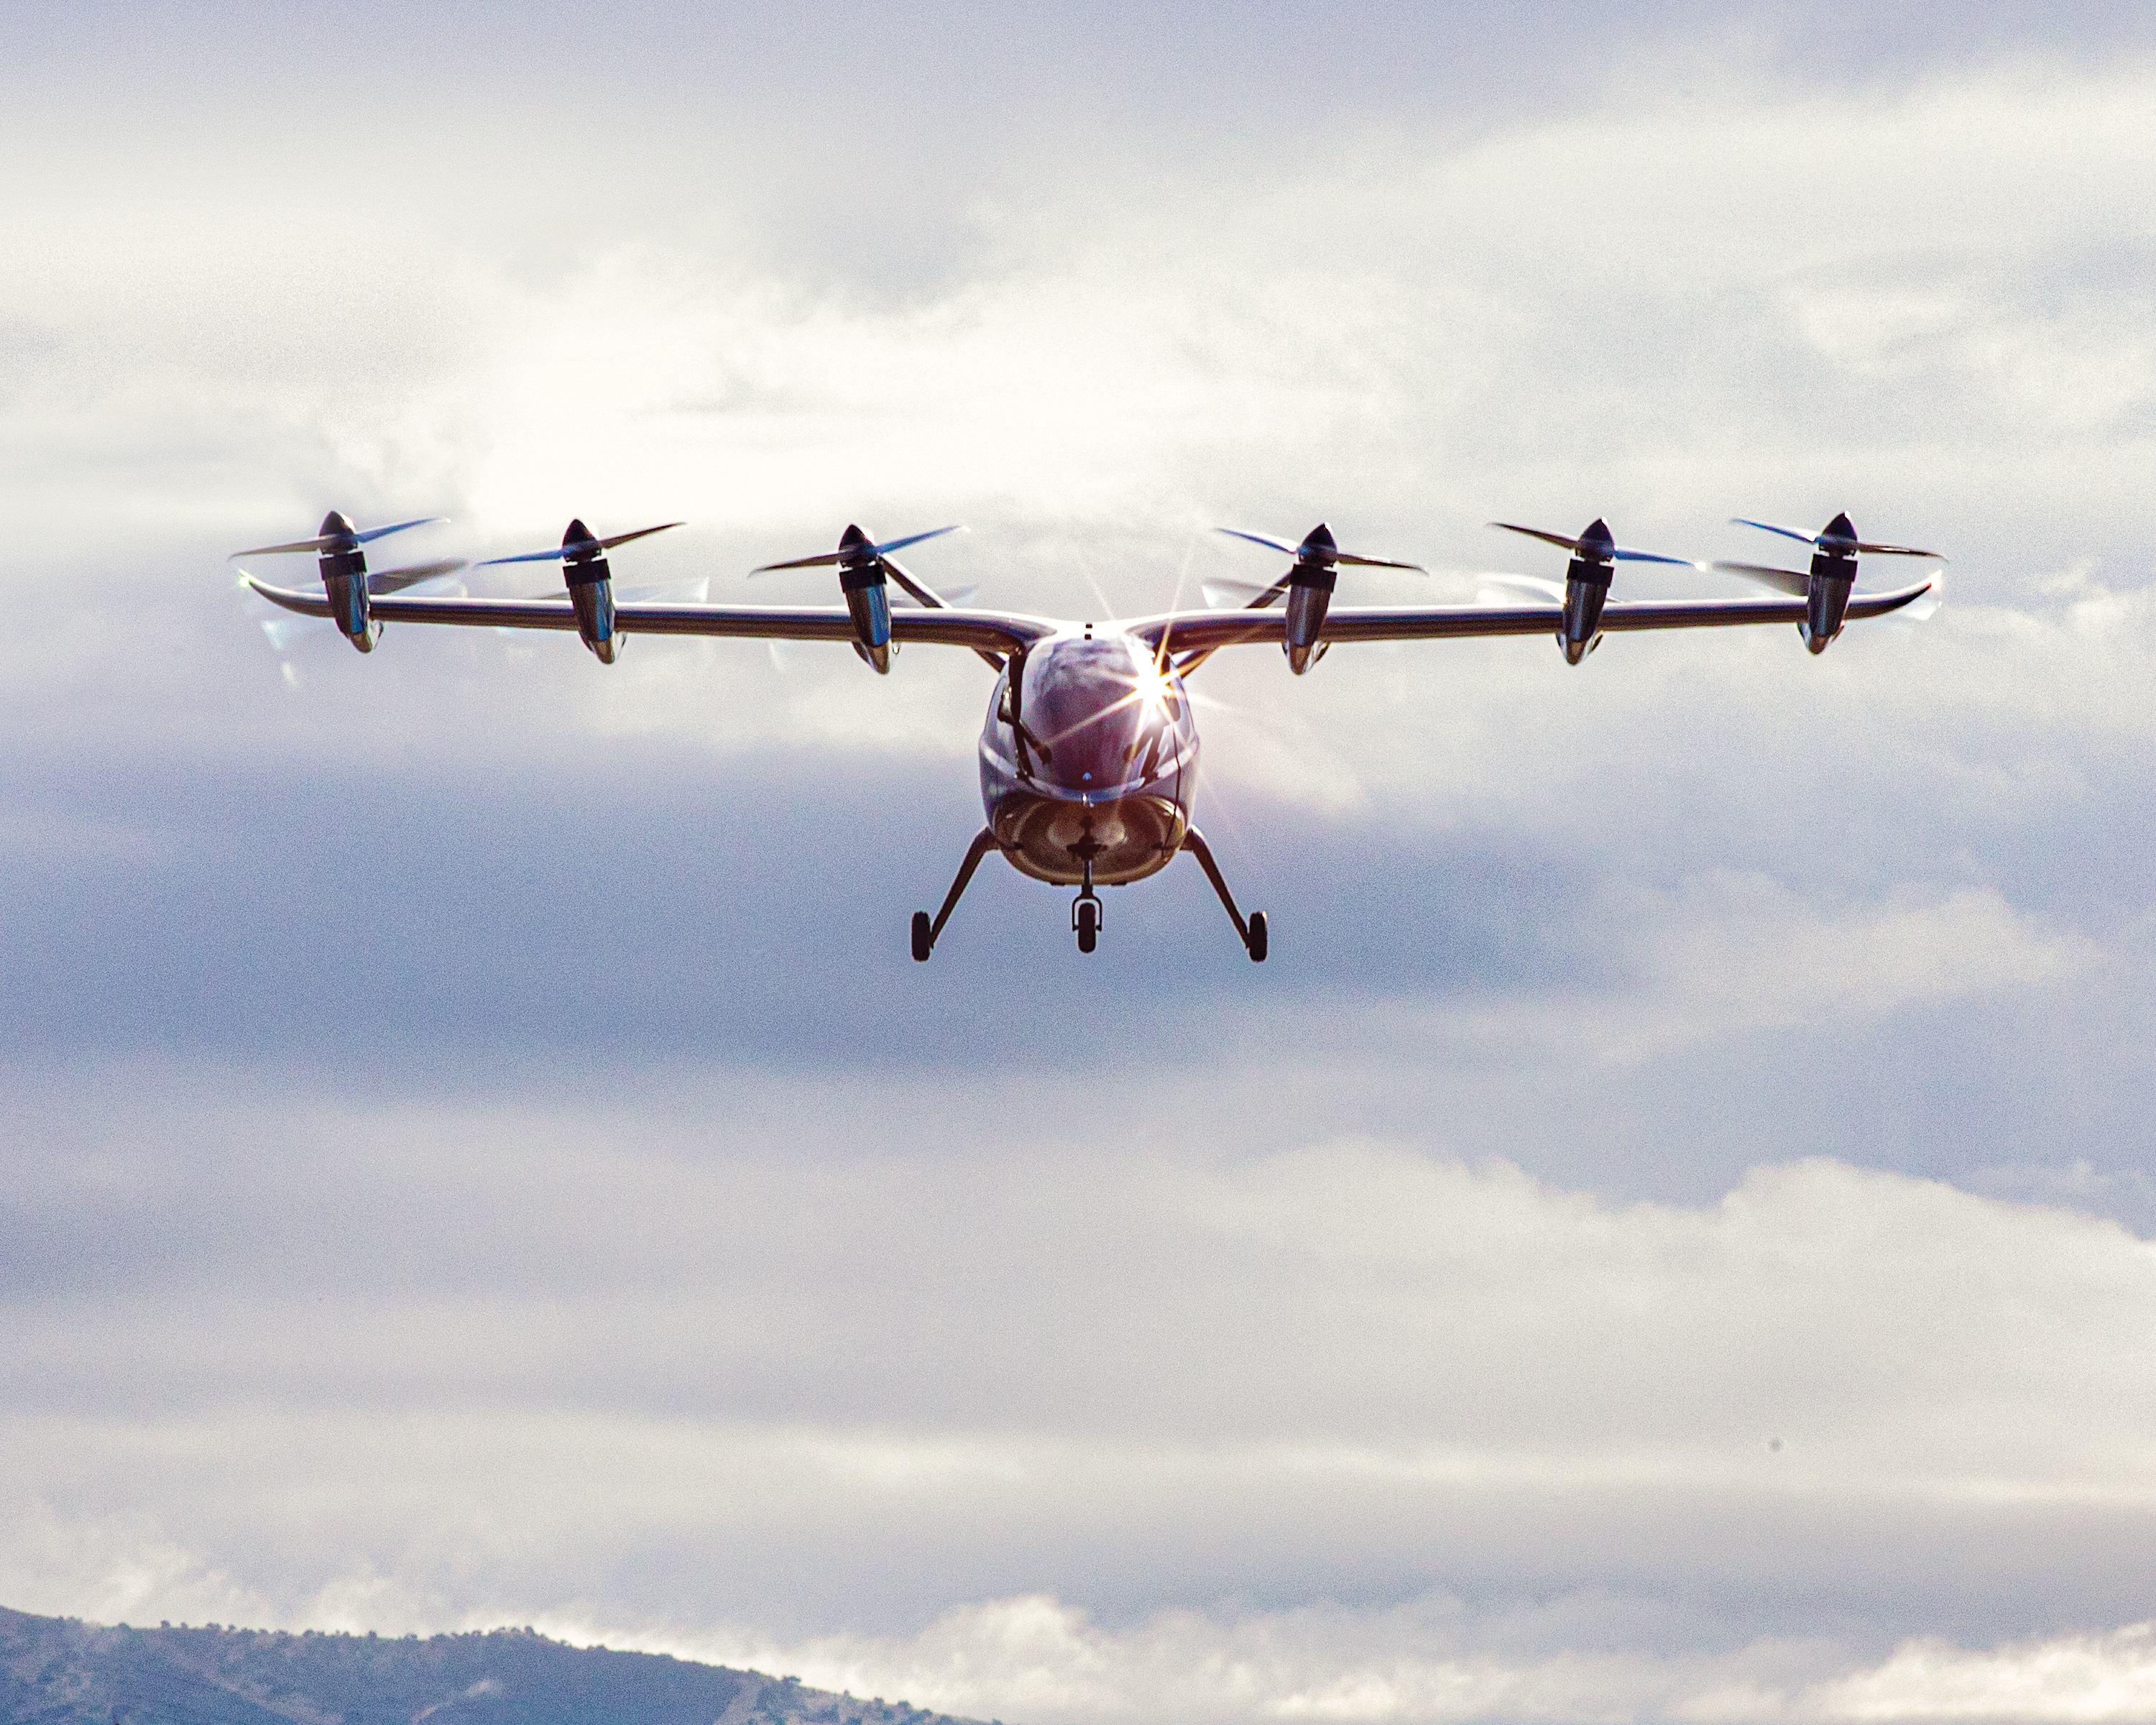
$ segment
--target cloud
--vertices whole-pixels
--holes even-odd
[[[2150,1645],[2156,1625],[2138,1624],[2106,1635],[2057,1637],[1971,1651],[1933,1640],[1910,1641],[1878,1663],[1835,1672],[1845,1656],[1819,1641],[1762,1640],[1725,1653],[1672,1656],[1588,1650],[1538,1658],[1460,1648],[1470,1617],[1440,1598],[1386,1612],[1319,1611],[1254,1614],[1229,1620],[1195,1613],[1166,1614],[1125,1628],[1109,1628],[1050,1597],[1029,1595],[956,1609],[913,1638],[880,1640],[842,1638],[757,1650],[757,1663],[798,1670],[813,1684],[938,1697],[940,1706],[983,1713],[998,1707],[1050,1725],[1067,1721],[1362,1721],[1433,1725],[1471,1721],[1718,1721],[1731,1725],[1851,1725],[1875,1721],[2133,1721],[2146,1717],[2156,1668]]]
[[[860,1142],[860,1111],[775,1091],[716,1094],[683,1111],[321,1111],[300,1143],[283,1142],[267,1110],[214,1127],[182,1162],[169,1132],[136,1153],[108,1128],[10,1204],[4,1432],[18,1540],[0,1579],[28,1605],[126,1598],[131,1615],[188,1615],[173,1599],[234,1594],[268,1621],[415,1627],[510,1617],[786,1651],[788,1671],[826,1642],[898,1646],[954,1606],[1040,1590],[1109,1626],[1377,1610],[1365,1664],[1419,1645],[1387,1612],[1439,1590],[1469,1612],[1444,1660],[1558,1661],[1596,1638],[1619,1662],[1795,1636],[1826,1645],[1838,1671],[1927,1633],[1973,1640],[2132,1620],[2151,1505],[2143,1463],[2150,1248],[2112,1225],[1825,1162],[1758,1171],[1716,1205],[1618,1204],[1393,1145],[1328,1142],[1253,1159],[1212,1138],[1104,1145],[1080,1128],[1012,1153],[991,1130],[947,1127],[939,1148]],[[1614,1594],[1609,1612],[1502,1630],[1532,1599]],[[1238,1717],[1333,1684],[1338,1670],[1250,1690]],[[973,1706],[885,1662],[880,1691]],[[886,1091],[897,1119],[924,1104]]]

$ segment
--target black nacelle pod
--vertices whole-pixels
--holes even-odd
[[[886,568],[874,544],[857,525],[850,524],[841,536],[839,567],[841,593],[855,630],[854,648],[859,656],[879,674],[888,674],[891,649],[891,629]]]
[[[1838,514],[1819,536],[1810,564],[1805,621],[1799,627],[1806,646],[1812,655],[1821,654],[1841,630],[1857,571],[1856,534],[1846,512]]]
[[[1557,639],[1568,665],[1578,665],[1598,643],[1599,621],[1612,585],[1615,551],[1613,536],[1604,521],[1598,516],[1579,536],[1567,573],[1563,629]]]
[[[563,533],[562,557],[565,583],[575,614],[580,639],[603,665],[615,663],[624,641],[617,629],[609,563],[603,548],[581,519],[573,519]]]
[[[1283,646],[1291,673],[1301,675],[1323,651],[1319,640],[1337,581],[1337,542],[1327,523],[1322,522],[1305,537],[1287,580]]]
[[[320,531],[321,549],[317,565],[332,619],[340,631],[361,653],[373,650],[377,632],[371,622],[366,557],[353,522],[341,512],[334,510],[325,515]]]

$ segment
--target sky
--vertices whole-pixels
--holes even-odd
[[[1017,1725],[2137,1720],[2156,1712],[2156,593],[2143,500],[2156,444],[2156,22],[2098,6],[1187,7],[575,8],[10,6],[0,88],[0,475],[10,620],[0,642],[0,1603],[93,1619],[426,1632],[502,1625],[721,1661]],[[608,669],[566,640],[393,629],[367,659],[237,589],[229,551],[305,533],[333,506],[366,523],[439,513],[409,555],[487,557],[684,518],[616,557],[623,584],[709,579],[714,598],[824,601],[826,577],[742,578],[836,542],[965,522],[910,566],[993,604],[1079,619],[1142,614],[1278,567],[1212,528],[1306,531],[1431,574],[1350,573],[1343,600],[1471,600],[1490,572],[1562,573],[1499,518],[1706,559],[1771,555],[1738,514],[1934,547],[1951,558],[1937,616],[1856,627],[1817,660],[1784,629],[1614,639],[1577,669],[1543,640],[1343,648],[1303,680],[1262,649],[1222,654],[1193,680],[1207,755],[1196,815],[1273,949],[1253,968],[1194,867],[1109,895],[1101,950],[1075,953],[1061,892],[988,866],[925,967],[906,952],[980,822],[973,753],[988,678],[971,655],[916,648],[877,680],[841,649],[644,639]],[[1625,568],[1620,591],[1737,593],[1723,576]]]

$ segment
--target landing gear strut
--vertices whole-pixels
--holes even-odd
[[[981,861],[989,851],[999,848],[992,829],[985,825],[975,836],[941,907],[932,922],[927,911],[915,911],[911,924],[911,954],[916,962],[926,962]]]
[[[1187,829],[1181,848],[1196,857],[1230,918],[1252,962],[1263,963],[1269,951],[1267,918],[1263,911],[1253,911],[1246,921],[1240,911],[1202,833],[1193,825]]]

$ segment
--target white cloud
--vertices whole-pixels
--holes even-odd
[[[1009,1717],[1045,1725],[1179,1721],[1226,1725],[1276,1721],[1369,1722],[1369,1725],[1463,1725],[1474,1721],[1646,1725],[1661,1720],[1706,1725],[1877,1725],[1877,1722],[1988,1721],[1989,1725],[2127,1725],[2146,1718],[2156,1689],[2156,1624],[1969,1649],[1930,1639],[1911,1640],[1879,1661],[1851,1661],[1846,1651],[1820,1640],[1764,1639],[1722,1654],[1584,1650],[1540,1656],[1461,1644],[1506,1639],[1508,1625],[1481,1621],[1442,1597],[1389,1609],[1162,1614],[1122,1627],[1108,1626],[1050,1596],[1028,1594],[957,1608],[911,1636],[828,1636],[797,1642],[602,1630],[572,1616],[539,1625],[566,1639],[675,1654],[798,1676],[812,1686],[915,1701],[964,1715]],[[1568,1609],[1589,1617],[1609,1604],[1589,1599]]]
[[[997,1132],[952,1122],[937,1148],[862,1145],[858,1106],[749,1087],[668,1106],[569,1112],[228,1106],[196,1151],[83,1121],[102,1156],[56,1162],[14,1204],[67,1287],[18,1281],[0,1361],[9,1476],[0,1585],[19,1604],[109,1615],[413,1629],[503,1620],[752,1662],[824,1682],[1012,1719],[1856,1717],[1825,1686],[1873,1670],[1890,1699],[1915,1683],[1890,1646],[1951,1618],[1984,1647],[2028,1621],[2132,1623],[2149,1523],[2151,1248],[2110,1224],[1823,1161],[1757,1171],[1716,1205],[1620,1204],[1394,1145],[1337,1140],[1251,1158],[1219,1117],[1166,1142],[1102,1146],[1090,1114],[1015,1156]],[[938,1106],[935,1086],[882,1085],[879,1105],[896,1120]],[[1134,1122],[1178,1106],[1140,1089],[1122,1097]],[[1863,1627],[1822,1602],[1851,1594],[1873,1602]]]

